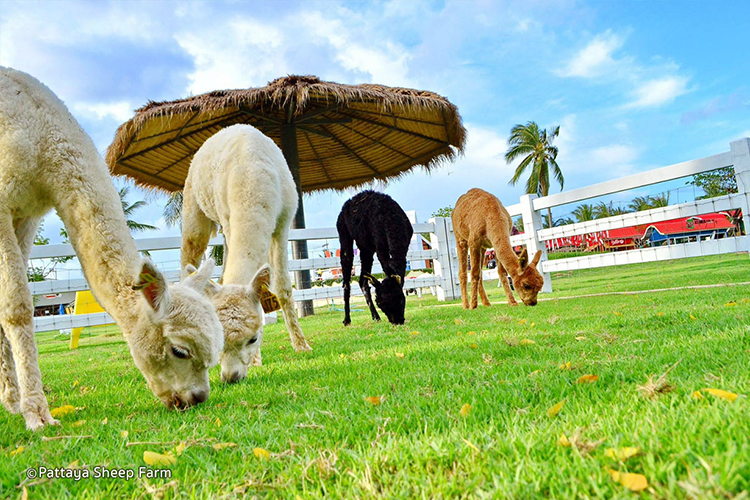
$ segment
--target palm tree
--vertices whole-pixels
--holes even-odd
[[[619,215],[621,215],[628,212],[621,207],[615,207],[611,200],[608,205],[603,202],[598,203],[594,208],[594,215],[596,219],[598,219]]]
[[[652,200],[650,196],[639,196],[634,198],[628,206],[631,211],[636,212],[646,210],[653,208],[652,204]]]
[[[157,230],[158,228],[154,226],[137,222],[130,218],[135,211],[147,204],[145,201],[141,200],[135,202],[131,204],[125,199],[129,193],[130,188],[126,186],[119,190],[119,195],[123,211],[126,217],[126,223],[129,229],[133,232],[138,232],[152,230]]]
[[[167,226],[171,227],[176,226],[181,224],[183,200],[183,195],[182,191],[177,191],[171,193],[163,210],[163,217]],[[222,245],[211,247],[210,257],[213,258],[217,265],[223,265],[224,255],[224,246]]]
[[[580,222],[589,221],[594,219],[594,206],[591,204],[580,204],[572,211],[572,215],[576,218],[576,222]]]
[[[564,177],[556,161],[558,148],[552,145],[553,139],[559,135],[560,126],[553,127],[549,132],[545,129],[541,131],[535,122],[531,121],[524,125],[517,125],[512,128],[509,143],[509,148],[505,155],[506,162],[510,163],[516,159],[523,157],[509,183],[511,185],[515,185],[526,170],[531,165],[530,175],[526,184],[526,193],[548,196],[550,185],[550,171],[559,184],[562,191],[564,184]],[[551,211],[548,207],[548,220],[552,220]]]
[[[661,194],[651,197],[651,208],[655,208],[664,207],[669,205],[669,197],[670,199],[669,193],[661,193]]]

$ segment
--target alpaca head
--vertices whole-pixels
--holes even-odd
[[[375,302],[377,305],[387,317],[390,323],[398,325],[404,324],[405,319],[404,315],[405,305],[405,298],[403,290],[403,283],[401,277],[398,275],[387,276],[382,282],[370,275],[366,275],[365,278],[372,283],[376,294]]]
[[[537,251],[532,261],[528,262],[528,253],[525,248],[519,258],[519,265],[520,273],[516,276],[512,277],[514,287],[516,291],[525,305],[533,306],[537,304],[537,296],[543,285],[543,278],[536,268],[541,256],[541,251]]]
[[[262,290],[270,286],[270,267],[266,264],[259,269],[249,285],[220,285],[209,282],[207,287],[211,289],[210,294],[224,332],[224,347],[220,357],[220,361],[222,369],[221,377],[223,382],[233,383],[245,378],[247,374],[248,367],[257,354],[262,343],[264,314],[260,301]]]
[[[126,333],[132,355],[137,366],[146,379],[151,390],[168,408],[184,408],[205,401],[210,393],[208,370],[218,362],[223,345],[223,337],[221,324],[214,308],[206,294],[205,289],[214,266],[213,261],[206,261],[195,274],[177,284],[169,285],[161,272],[156,269],[150,261],[144,260],[134,289],[142,293],[144,300],[139,300],[135,328]]]

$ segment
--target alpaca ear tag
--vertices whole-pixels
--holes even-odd
[[[263,284],[260,289],[260,300],[264,313],[269,313],[280,310],[281,306],[277,296],[269,290],[267,286]]]
[[[402,280],[400,276],[398,275],[392,275],[390,276],[396,280],[398,284],[402,284]]]

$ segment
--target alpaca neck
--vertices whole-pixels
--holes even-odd
[[[514,278],[521,274],[521,270],[518,257],[514,251],[510,242],[510,236],[508,232],[500,232],[497,234],[488,234],[488,237],[492,243],[497,257],[500,262],[511,277]]]
[[[93,174],[88,170],[78,178],[74,175],[60,182],[62,186],[57,190],[62,193],[56,206],[58,214],[67,229],[71,243],[81,264],[86,279],[97,300],[116,321],[125,334],[136,321],[136,293],[131,289],[141,260],[126,224],[119,197],[103,164]]]

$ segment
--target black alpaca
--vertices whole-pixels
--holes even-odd
[[[391,198],[384,194],[368,190],[356,195],[344,204],[337,221],[337,227],[341,249],[341,264],[342,268],[345,308],[344,326],[350,324],[350,285],[353,263],[353,243],[356,242],[360,254],[361,268],[359,283],[371,312],[374,321],[380,320],[371,297],[369,283],[374,286],[376,294],[375,302],[392,324],[404,324],[405,300],[403,286],[406,270],[406,256],[413,231],[411,224],[401,207]],[[371,276],[374,254],[376,254],[387,277],[381,282]]]

